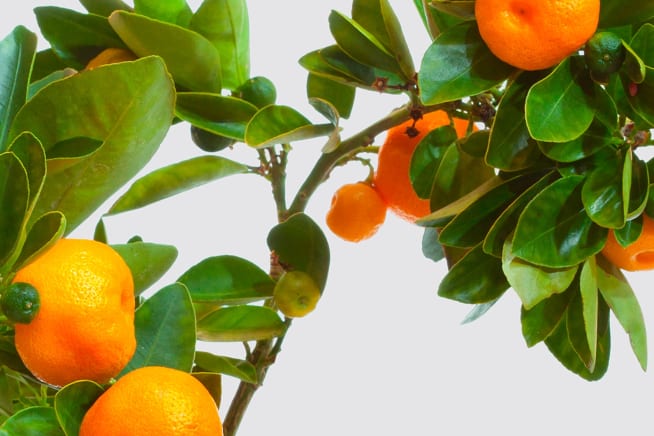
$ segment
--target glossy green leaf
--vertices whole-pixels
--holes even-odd
[[[159,365],[178,369],[188,372],[192,369],[195,350],[196,334],[196,322],[195,315],[188,290],[182,284],[176,283],[162,288],[150,297],[137,308],[135,315],[135,325],[137,345],[134,355],[120,375],[121,376],[132,370],[145,366]]]
[[[619,130],[619,117],[616,103],[611,95],[605,87],[597,85],[595,85],[595,119],[605,125],[608,129],[606,136],[616,135]],[[589,130],[592,131],[594,123],[591,125]]]
[[[459,142],[459,146],[462,151],[474,157],[481,158],[485,157],[488,149],[490,137],[490,130],[478,130],[480,131],[475,131],[468,135],[464,138],[460,138]]]
[[[626,222],[624,227],[614,230],[614,235],[616,239],[621,246],[625,247],[636,241],[642,233],[643,227],[643,219],[642,215]]]
[[[502,83],[516,70],[496,58],[490,51],[481,38],[475,22],[466,22],[455,26],[438,36],[424,54],[419,71],[418,84],[421,91],[421,99],[424,104],[436,104],[455,100],[486,91]]]
[[[598,121],[593,121],[588,130],[579,137],[570,141],[560,142],[538,142],[538,146],[543,154],[554,161],[568,163],[577,161],[593,155],[605,147],[616,143],[616,138],[612,136],[612,132],[602,123]]]
[[[136,61],[116,64],[86,72],[52,84],[33,97],[19,112],[12,127],[12,135],[17,135],[24,131],[31,131],[41,141],[46,152],[56,144],[68,139],[78,137],[89,137],[104,141],[101,149],[82,162],[56,174],[48,176],[35,209],[36,217],[53,209],[63,212],[68,222],[67,232],[72,231],[115,192],[138,173],[150,159],[167,133],[173,116],[174,92],[173,85],[162,61],[154,56]],[[62,107],[62,101],[76,101],[64,110],[51,111],[51,107]],[[78,95],[85,95],[81,101]]]
[[[250,77],[249,22],[246,0],[204,0],[191,19],[190,28],[208,39],[217,49],[220,55],[223,85],[227,89],[234,90]]]
[[[651,126],[654,126],[654,108],[651,104],[651,101],[654,101],[654,68],[647,67],[645,76],[643,82],[639,84],[633,84],[629,81],[623,78],[623,84],[626,96],[631,108]],[[631,85],[635,88],[633,94],[630,89]]]
[[[0,436],[66,436],[59,425],[54,408],[47,406],[33,406],[21,410],[9,417],[0,427]]]
[[[437,210],[462,197],[495,176],[493,168],[486,165],[483,159],[473,157],[460,151],[456,145],[451,145],[444,154],[442,158],[441,163],[435,175],[431,193],[430,205],[432,210]]]
[[[627,155],[625,161],[625,167],[623,170],[623,195],[625,196],[626,214],[628,220],[632,219],[640,215],[645,209],[649,195],[650,176],[647,165],[631,148],[627,150]]]
[[[598,263],[597,274],[597,281],[600,292],[602,296],[625,331],[629,336],[632,349],[641,367],[645,371],[647,367],[647,344],[646,327],[640,305],[637,298],[622,272],[616,267],[608,262],[600,260]]]
[[[643,62],[646,66],[651,68],[654,67],[654,45],[652,41],[654,37],[654,24],[646,23],[640,27],[631,40],[629,45]]]
[[[501,260],[484,253],[480,244],[472,249],[451,268],[440,283],[438,289],[439,296],[464,303],[473,304],[487,303],[498,298],[510,287],[502,270],[502,264]],[[472,275],[470,271],[476,272]]]
[[[88,12],[98,15],[105,16],[105,17],[111,14],[115,10],[129,10],[132,8],[121,0],[80,0],[80,2]]]
[[[198,156],[157,169],[136,180],[125,193],[119,197],[106,214],[109,215],[116,214],[140,208],[221,178],[236,174],[242,174],[248,171],[247,166],[219,156]]]
[[[198,320],[198,339],[208,341],[236,341],[240,342],[269,339],[281,335],[286,329],[284,322],[274,310],[267,307],[248,305],[240,305],[221,308]]]
[[[256,265],[245,259],[230,255],[221,255],[207,258],[191,267],[179,277],[177,281],[185,285],[189,290],[193,303],[209,302],[217,305],[238,304],[244,304],[272,297],[275,283],[267,273]]]
[[[112,27],[130,49],[140,57],[155,55],[162,57],[168,70],[173,77],[176,83],[187,90],[219,93],[222,89],[221,78],[221,65],[220,54],[213,44],[200,34],[175,25],[155,20],[136,14],[123,11],[116,11],[110,15],[109,22]]]
[[[92,138],[82,137],[74,137],[59,142],[55,144],[48,150],[47,163],[47,174],[53,175],[69,168],[89,158],[101,148],[103,142]]]
[[[42,146],[38,139],[32,134],[28,132],[23,132],[13,140],[9,147],[9,151],[13,153],[20,161],[27,172],[29,188],[28,207],[28,214],[31,212],[40,194],[46,174],[46,157]]]
[[[546,174],[523,192],[503,211],[488,230],[484,239],[483,246],[485,252],[499,258],[501,258],[505,241],[510,237],[515,229],[519,218],[523,210],[532,199],[556,179],[556,173],[552,171]]]
[[[559,142],[570,141],[579,137],[588,129],[594,117],[594,87],[583,66],[583,60],[573,57],[561,62],[549,75],[532,86],[527,95],[525,113],[527,126],[532,137],[538,141]]]
[[[209,93],[191,92],[178,92],[176,106],[176,116],[190,123],[213,133],[243,141],[247,124],[257,111],[257,107],[248,102],[238,98]]]
[[[81,380],[69,384],[60,389],[56,394],[54,400],[54,407],[58,421],[66,436],[78,435],[82,420],[86,412],[100,395],[104,392],[103,387],[93,381],[85,380]]]
[[[330,260],[330,252],[327,240],[321,228],[307,215],[303,213],[298,213],[272,228],[267,236],[267,244],[269,248],[278,258],[280,263],[290,270],[298,270],[308,273],[314,280],[320,289],[324,290],[327,279]]]
[[[526,309],[523,305],[521,308],[521,318],[522,334],[528,347],[532,347],[548,338],[564,316],[574,292],[571,290],[567,292],[555,294],[537,304],[532,309]]]
[[[452,126],[448,125],[439,127],[428,132],[422,140],[418,144],[412,155],[410,163],[409,172],[410,179],[414,190],[419,197],[425,199],[430,198],[434,178],[440,165],[442,159],[449,146],[453,144],[457,139],[457,132]]]
[[[193,13],[185,0],[134,0],[134,12],[157,20],[174,24],[186,27]]]
[[[258,380],[256,368],[250,362],[225,356],[220,356],[205,352],[197,352],[195,358],[196,365],[203,369],[222,374],[230,375],[248,383],[256,384]]]
[[[246,128],[245,135],[245,142],[249,145],[256,148],[266,147],[275,144],[288,143],[323,136],[329,136],[333,131],[335,127],[331,124],[325,124],[317,125],[313,124],[305,117],[297,111],[289,106],[277,105],[269,105],[258,111],[252,118]]]
[[[34,11],[39,28],[43,36],[49,43],[56,54],[61,59],[69,66],[79,70],[83,69],[87,63],[103,49],[109,47],[125,47],[125,45],[108,23],[107,18],[99,15],[82,13],[74,10],[53,6],[37,6]]]
[[[2,271],[2,264],[11,259],[19,241],[28,208],[29,192],[29,183],[26,169],[16,155],[10,152],[0,153],[0,230],[0,271]]]
[[[518,295],[524,308],[529,310],[544,300],[555,294],[559,294],[564,292],[569,288],[576,276],[578,270],[577,266],[566,268],[559,268],[555,269],[534,265],[520,259],[516,258],[511,249],[511,243],[507,241],[504,247],[502,259],[502,268],[506,277],[508,282]]]
[[[607,236],[608,230],[595,224],[586,213],[581,197],[581,191],[585,178],[581,176],[569,176],[556,181],[541,191],[525,208],[518,221],[512,243],[512,248],[515,256],[537,265],[555,268],[563,268],[573,266],[583,262],[586,258],[599,252],[603,247]]]
[[[621,1],[617,0],[601,0],[599,27],[615,27],[623,25],[629,25],[640,22],[645,21],[649,18],[654,17],[654,4],[650,1],[635,2],[628,7]]]
[[[16,269],[20,268],[28,263],[44,250],[52,245],[64,235],[66,228],[66,220],[64,215],[58,211],[52,211],[42,215],[35,220],[29,229],[19,257],[16,262]]]
[[[0,152],[5,151],[9,127],[20,107],[26,102],[32,62],[35,55],[37,42],[36,35],[23,26],[17,26],[10,34],[0,41],[0,57],[4,60],[0,64]]]
[[[395,58],[405,78],[411,79],[416,73],[412,58],[399,21],[396,15],[387,0],[354,0],[352,6],[352,19],[377,38],[377,39]]]
[[[595,257],[590,257],[583,265],[581,269],[581,273],[579,278],[580,300],[582,307],[583,327],[588,348],[591,365],[587,365],[592,372],[597,356],[597,348],[599,321],[599,299],[597,277],[597,266]]]
[[[630,45],[623,41],[623,46],[625,47],[626,55],[621,69],[631,82],[638,84],[644,80],[646,72],[646,66],[644,62],[640,57],[633,49]]]
[[[307,81],[307,97],[310,99],[322,99],[331,103],[336,109],[340,117],[347,118],[351,115],[352,108],[354,103],[356,90],[353,86],[346,85],[326,77],[311,73],[309,73]]]
[[[134,290],[136,295],[140,294],[151,286],[166,273],[177,259],[178,251],[176,246],[142,242],[131,242],[126,244],[111,244],[112,248],[120,254],[131,270],[134,281]]]
[[[397,73],[401,73],[401,68],[394,57],[372,33],[362,27],[359,23],[337,11],[332,10],[328,19],[331,33],[340,48],[352,58],[366,65]]]
[[[488,150],[485,157],[488,164],[505,171],[514,171],[530,167],[542,159],[542,155],[538,148],[537,142],[530,136],[525,119],[525,103],[527,95],[532,85],[543,77],[543,72],[522,72],[514,80],[510,81],[501,100],[491,128]]]
[[[483,241],[495,221],[512,202],[526,189],[539,179],[540,173],[533,173],[522,176],[516,176],[500,184],[483,195],[476,201],[458,214],[441,230],[440,241],[443,245],[461,247],[472,247]]]
[[[593,221],[601,226],[609,228],[620,228],[625,224],[626,216],[626,210],[625,199],[623,195],[623,170],[624,158],[623,153],[618,153],[611,151],[597,155],[597,162],[594,168],[590,170],[582,189],[582,200],[587,214]]]
[[[575,292],[568,307],[565,321],[567,325],[569,343],[579,359],[590,372],[594,372],[595,361],[594,352],[591,351],[590,339],[587,332],[584,317],[584,306],[579,292]],[[595,341],[592,346],[596,351],[597,345]],[[597,336],[596,330],[592,335]],[[597,295],[597,288],[594,293]]]
[[[356,61],[350,57],[337,46],[331,46],[307,53],[299,59],[299,64],[313,74],[328,78],[337,82],[354,86],[372,86],[376,79],[373,68],[362,64]]]

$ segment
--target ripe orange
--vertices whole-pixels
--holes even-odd
[[[39,293],[40,309],[30,324],[15,324],[15,346],[26,367],[39,379],[54,386],[62,386],[78,379],[89,379],[102,384],[107,382],[121,371],[132,357],[136,346],[134,323],[135,298],[132,274],[122,257],[108,245],[93,240],[73,239],[62,239],[32,262],[17,272],[12,282],[31,284]]]
[[[629,271],[634,271],[654,269],[654,220],[643,213],[643,226],[642,233],[636,241],[626,247],[622,247],[617,241],[613,231],[610,231],[608,238],[602,253],[609,261],[619,268]]]
[[[84,436],[223,436],[222,425],[218,412],[217,406],[208,390],[193,375],[180,370],[158,366],[149,366],[132,370],[122,377],[99,397],[86,413],[81,424],[79,435]]]
[[[138,57],[134,53],[127,49],[111,47],[105,49],[89,61],[84,70],[91,70],[100,66],[119,62],[136,60]]]
[[[409,171],[412,156],[419,142],[433,129],[450,124],[450,118],[445,111],[440,110],[424,114],[422,118],[417,121],[414,126],[418,133],[414,136],[409,135],[408,130],[413,124],[412,119],[388,130],[385,141],[379,149],[377,170],[374,177],[374,185],[385,201],[390,210],[400,217],[410,222],[414,222],[419,218],[430,213],[429,200],[418,197],[412,186]],[[460,137],[465,135],[467,127],[467,121],[454,117],[454,127]]]
[[[475,0],[475,15],[481,36],[493,54],[508,64],[524,70],[538,70],[552,67],[582,47],[595,32],[598,25],[601,0]]]
[[[376,233],[385,220],[387,207],[383,199],[377,190],[367,182],[358,182],[341,186],[334,194],[332,198],[330,208],[327,213],[326,218],[327,225],[334,234],[347,241],[358,242],[371,237]]]

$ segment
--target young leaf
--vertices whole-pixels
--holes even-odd
[[[267,307],[248,305],[239,305],[219,309],[200,319],[197,324],[198,339],[208,341],[235,341],[239,342],[268,339],[281,335],[285,331],[286,327],[283,321],[275,311]]]
[[[581,198],[581,190],[585,178],[581,176],[569,176],[555,181],[539,193],[524,209],[518,221],[512,243],[513,254],[517,257],[538,265],[554,268],[563,268],[573,266],[583,262],[586,258],[599,252],[603,247],[608,233],[607,229],[599,226],[590,219],[585,210]]]
[[[0,41],[0,52],[3,61],[0,65],[0,152],[5,151],[7,147],[8,130],[16,114],[26,100],[32,62],[36,51],[36,35],[23,26],[17,26],[10,34]]]
[[[424,104],[437,104],[481,93],[502,83],[514,72],[514,68],[496,58],[490,51],[480,36],[475,22],[466,22],[455,26],[438,36],[425,53],[421,63],[418,85],[421,91],[421,99]]]
[[[258,111],[252,118],[246,127],[245,136],[245,142],[249,145],[255,148],[261,148],[277,144],[285,143],[313,138],[323,136],[328,136],[334,131],[334,127],[331,123],[318,125],[312,124],[308,119],[291,107],[279,105],[269,105]]]
[[[236,174],[242,174],[248,171],[247,166],[219,156],[198,156],[157,169],[136,180],[124,194],[119,197],[109,210],[106,215],[112,215],[140,208],[221,178]]]
[[[189,27],[209,40],[217,49],[220,55],[223,84],[224,88],[234,90],[248,79],[250,75],[249,24],[247,5],[245,0],[204,0],[193,16]]]
[[[532,86],[527,95],[525,113],[527,126],[532,137],[538,141],[561,142],[570,141],[579,137],[588,129],[594,117],[594,86],[583,65],[582,59],[571,57],[561,62],[549,75]]]
[[[220,54],[213,44],[200,34],[175,25],[151,19],[141,15],[123,11],[115,11],[109,17],[109,22],[112,27],[129,48],[140,57],[155,55],[162,57],[175,82],[187,90],[220,93],[222,88],[221,79],[221,63]]]
[[[188,291],[182,284],[177,283],[162,288],[140,305],[135,314],[135,323],[137,346],[134,355],[128,364],[118,376],[122,376],[132,370],[145,366],[157,365],[175,368],[188,372],[192,369],[195,350],[196,334],[196,323],[194,311]]]
[[[193,303],[212,303],[217,305],[244,304],[272,297],[275,283],[269,275],[256,265],[244,259],[235,256],[223,255],[205,259],[193,266],[181,275],[177,281],[185,285],[189,290]]]
[[[132,8],[120,0],[80,0],[80,2],[84,7],[90,13],[107,17],[115,10],[129,10]]]
[[[56,394],[54,400],[54,407],[58,421],[67,436],[74,435],[78,435],[82,420],[86,412],[95,401],[104,391],[100,385],[92,381],[86,380],[81,380],[69,384],[60,389]]]
[[[224,356],[220,356],[205,352],[197,352],[195,358],[196,365],[202,369],[222,374],[230,375],[248,383],[256,384],[258,379],[256,368],[251,363],[247,361]]]
[[[580,300],[582,305],[583,325],[590,355],[590,361],[595,364],[597,356],[597,348],[599,321],[599,299],[597,277],[597,266],[595,256],[591,257],[583,264],[579,280],[580,296]],[[592,370],[594,368],[588,367]]]
[[[66,436],[58,423],[56,414],[54,408],[47,406],[32,406],[21,410],[10,416],[0,427],[0,435],[5,436]]]
[[[165,274],[173,264],[177,257],[178,253],[177,248],[171,245],[166,245],[141,242],[131,242],[126,244],[112,244],[112,248],[118,252],[125,261],[131,270],[134,281],[134,291],[136,295],[140,294],[151,286]]]
[[[134,0],[134,12],[158,20],[186,27],[193,13],[185,0],[168,0],[164,1],[158,0]]]

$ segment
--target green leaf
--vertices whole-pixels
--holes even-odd
[[[89,158],[101,148],[103,142],[92,138],[82,137],[74,137],[59,142],[55,144],[48,150],[47,163],[47,173],[53,175],[69,168]]]
[[[437,104],[475,95],[490,89],[504,82],[516,69],[502,62],[493,55],[480,37],[475,21],[459,24],[449,29],[436,38],[424,54],[419,71],[418,84],[421,91],[421,99],[424,104]]]
[[[478,304],[474,306],[472,310],[467,314],[461,322],[461,324],[467,324],[477,320],[478,319],[489,311],[499,299],[498,299],[485,303]]]
[[[146,366],[159,365],[178,369],[188,372],[192,369],[195,350],[196,336],[196,323],[194,311],[188,290],[181,284],[177,283],[162,288],[140,305],[135,313],[135,325],[137,345],[134,356],[120,374],[121,376],[134,369]]]
[[[249,145],[255,148],[261,148],[276,144],[287,143],[323,136],[329,136],[333,131],[335,127],[331,124],[314,125],[305,117],[297,111],[289,106],[277,105],[269,105],[259,110],[252,118],[247,126],[245,133],[245,142]]]
[[[264,340],[279,336],[285,331],[286,326],[275,310],[266,307],[247,305],[239,305],[219,309],[198,320],[198,339],[206,341],[236,341],[241,342],[255,340]]]
[[[19,111],[12,127],[12,135],[16,136],[24,131],[30,131],[40,140],[47,154],[54,145],[71,138],[80,137],[94,138],[103,141],[102,147],[87,159],[61,172],[48,175],[35,210],[37,216],[52,210],[59,210],[66,216],[68,223],[67,232],[72,231],[105,202],[107,198],[135,176],[151,158],[168,131],[173,117],[174,95],[173,85],[162,61],[153,56],[132,62],[119,63],[79,74],[52,84],[39,92]],[[52,111],[52,107],[67,109]],[[62,104],[67,101],[76,103]],[[86,97],[80,100],[80,94]]]
[[[571,346],[577,355],[578,358],[590,372],[594,372],[595,360],[590,347],[588,333],[586,330],[584,315],[584,308],[580,293],[575,292],[568,307],[565,323],[567,323],[568,337]],[[591,346],[596,349],[597,344],[595,341]],[[597,295],[597,288],[594,293]],[[596,332],[592,333],[597,336]]]
[[[629,25],[645,21],[649,18],[654,17],[654,4],[650,1],[635,2],[628,7],[622,2],[618,0],[601,0],[599,27],[615,27],[623,25]]]
[[[247,361],[224,356],[220,356],[205,352],[197,352],[195,359],[196,365],[205,370],[232,376],[248,383],[256,384],[258,382],[257,371],[254,365]]]
[[[642,233],[643,227],[643,216],[641,215],[631,220],[626,222],[624,227],[619,229],[614,229],[614,235],[619,244],[623,247],[625,247],[636,241]]]
[[[581,176],[570,176],[555,181],[533,198],[523,211],[518,221],[511,247],[515,256],[537,265],[555,268],[563,268],[573,266],[583,262],[586,258],[599,252],[603,247],[609,230],[596,225],[588,216],[581,199],[581,191],[585,178]]]
[[[481,158],[485,158],[488,148],[490,136],[490,130],[480,130],[478,131],[474,131],[464,138],[460,138],[459,142],[459,146],[462,151],[474,157]]]
[[[543,72],[522,72],[514,80],[510,81],[501,100],[491,128],[488,150],[485,157],[487,164],[506,171],[514,171],[527,168],[537,163],[542,159],[542,155],[538,148],[537,142],[530,136],[525,119],[525,105],[527,94],[532,85],[543,77]]]
[[[176,116],[183,120],[216,134],[243,141],[247,124],[257,111],[257,107],[250,103],[241,99],[217,94],[193,92],[177,92]]]
[[[193,16],[190,23],[190,29],[202,35],[216,47],[219,53],[221,64],[223,87],[232,90],[237,88],[249,78],[250,70],[249,31],[249,23],[247,5],[245,0],[204,0]]]
[[[58,211],[53,211],[44,214],[36,219],[31,226],[28,232],[19,257],[16,262],[16,270],[28,263],[44,250],[52,245],[64,235],[66,227],[66,220],[64,215]]]
[[[647,367],[647,344],[646,329],[641,308],[636,296],[623,274],[617,267],[602,259],[603,260],[598,262],[597,275],[597,283],[601,294],[604,299],[625,331],[629,336],[632,349],[641,367],[645,371]]]
[[[95,401],[104,391],[102,386],[92,381],[86,380],[81,380],[69,384],[60,389],[56,394],[54,400],[54,407],[58,421],[66,436],[78,435],[82,420],[87,411]]]
[[[620,228],[625,225],[626,215],[626,208],[625,199],[623,195],[623,176],[624,154],[610,150],[605,153],[597,154],[597,161],[594,167],[590,170],[582,189],[582,200],[587,214],[593,221],[601,226],[609,228]]]
[[[307,97],[310,99],[323,99],[330,102],[336,109],[340,117],[347,118],[351,115],[352,108],[354,103],[356,90],[353,86],[346,85],[326,77],[311,73],[309,73],[307,81]]]
[[[130,49],[140,57],[155,55],[162,57],[175,82],[187,90],[219,93],[222,89],[221,78],[221,61],[219,52],[212,43],[200,34],[175,25],[155,20],[136,14],[123,11],[116,11],[109,16],[109,22],[112,27]]]
[[[532,347],[542,341],[549,337],[564,316],[574,293],[572,289],[567,292],[555,294],[537,304],[533,308],[528,309],[523,306],[521,308],[521,317],[522,333],[528,347]]]
[[[445,256],[443,248],[439,241],[439,236],[438,229],[434,228],[426,227],[423,233],[422,242],[422,252],[425,257],[435,262],[442,260]]]
[[[631,180],[623,179],[623,185],[626,207],[626,211],[627,219],[631,220],[641,214],[647,206],[647,200],[649,196],[649,190],[650,178],[648,166],[638,155],[634,153],[632,148],[628,148],[625,163],[625,168],[623,171],[623,178],[629,176]],[[630,166],[630,172],[626,169]]]
[[[26,101],[32,63],[35,55],[37,42],[36,35],[23,26],[17,26],[10,34],[0,41],[0,57],[3,61],[0,65],[0,152],[5,151],[9,127],[19,109]]]
[[[496,300],[510,287],[502,271],[502,264],[500,260],[483,252],[481,244],[472,249],[449,270],[439,285],[438,290],[439,296],[464,303],[473,304],[487,303]],[[472,275],[470,271],[476,272]]]
[[[88,12],[98,15],[105,16],[105,17],[111,14],[115,10],[129,10],[131,7],[120,0],[80,0],[80,2]]]
[[[192,11],[185,0],[134,0],[134,12],[157,20],[179,25],[184,27],[189,23]]]
[[[622,72],[633,82],[637,84],[642,83],[645,77],[646,71],[646,66],[644,62],[629,44],[623,41],[623,45],[626,52],[625,59],[621,68]]]
[[[4,270],[1,265],[11,259],[16,249],[22,233],[24,222],[28,208],[29,192],[28,176],[25,167],[13,152],[0,153],[0,230],[0,271]]]
[[[249,261],[235,256],[226,255],[207,258],[193,266],[181,275],[177,281],[185,285],[189,290],[193,303],[213,303],[217,305],[238,304],[244,304],[272,297],[275,283],[269,275],[256,265]]]
[[[615,144],[616,138],[612,136],[612,132],[601,122],[595,120],[591,124],[588,130],[579,137],[570,141],[560,142],[538,142],[538,146],[543,154],[554,161],[568,163],[577,161],[591,156],[606,147]]]
[[[0,436],[64,436],[65,435],[58,423],[55,411],[52,407],[44,406],[33,406],[21,410],[9,417],[0,427]]]
[[[13,153],[21,162],[27,173],[29,186],[28,211],[27,213],[30,214],[40,194],[46,174],[46,158],[45,153],[41,144],[35,136],[28,132],[23,132],[13,140],[8,150]]]
[[[140,208],[221,178],[236,174],[242,174],[248,171],[247,166],[219,156],[199,156],[163,167],[155,170],[135,181],[125,193],[119,197],[106,214],[109,215],[116,214]]]
[[[507,279],[510,285],[518,295],[524,308],[530,310],[543,301],[555,294],[559,294],[565,292],[570,286],[577,275],[578,267],[560,268],[556,269],[536,266],[515,257],[511,249],[511,243],[507,241],[504,248],[502,259],[502,268]]]
[[[625,94],[629,104],[633,110],[649,124],[649,126],[654,126],[654,108],[651,104],[651,101],[654,101],[654,68],[647,67],[645,76],[643,82],[639,84],[633,84],[622,76],[622,80]],[[634,86],[635,92],[630,92],[630,86]]]
[[[332,10],[328,19],[331,33],[340,48],[351,57],[359,62],[369,66],[396,73],[402,73],[401,67],[397,62],[395,58],[373,34],[365,29],[357,22],[336,11]]]
[[[452,126],[448,125],[436,128],[430,131],[421,139],[413,153],[411,158],[409,170],[410,179],[414,190],[419,197],[425,199],[429,199],[430,197],[434,178],[442,160],[449,146],[457,140],[457,132]]]
[[[140,294],[151,286],[166,273],[177,259],[178,251],[176,246],[142,242],[132,242],[125,244],[111,244],[112,248],[118,252],[125,261],[131,270],[134,281],[134,290],[136,295]]]
[[[588,367],[592,371],[597,358],[597,350],[599,319],[599,299],[597,277],[597,266],[595,257],[590,257],[583,265],[580,276],[579,284],[583,318],[583,325],[590,355],[590,361],[594,364]]]
[[[287,270],[298,270],[308,273],[322,291],[325,287],[327,279],[330,259],[330,253],[327,240],[321,228],[307,215],[303,213],[297,213],[271,229],[267,238],[268,247],[278,258],[280,262]]]
[[[108,23],[107,18],[99,15],[83,13],[69,9],[52,6],[37,6],[34,10],[38,25],[43,36],[47,40],[58,57],[63,60],[65,64],[78,70],[83,69],[89,61],[105,48],[110,47],[117,47],[124,48],[125,45]]]
[[[549,75],[532,86],[527,95],[525,113],[527,126],[532,137],[538,141],[559,142],[570,141],[579,137],[588,129],[594,117],[595,88],[583,65],[583,59],[575,57],[569,57],[558,65]]]

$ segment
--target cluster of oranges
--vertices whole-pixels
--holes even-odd
[[[379,149],[377,167],[371,182],[364,181],[343,185],[333,195],[331,204],[326,216],[326,223],[334,234],[347,241],[358,242],[372,237],[385,221],[387,209],[408,222],[414,222],[430,213],[430,201],[419,197],[414,190],[410,177],[410,166],[413,153],[420,142],[429,132],[437,128],[451,123],[449,115],[443,109],[426,113],[417,120],[409,120],[388,130],[384,141]],[[454,117],[453,122],[458,135],[465,135],[468,122]]]
[[[109,245],[92,240],[63,238],[15,274],[12,286],[3,293],[2,307],[5,314],[18,313],[23,316],[15,321],[15,347],[24,364],[36,378],[57,388],[78,380],[90,380],[108,387],[85,414],[80,431],[81,436],[121,435],[222,435],[222,426],[215,401],[207,389],[190,373],[166,367],[148,366],[131,370],[115,381],[130,361],[136,349],[134,281],[130,268],[119,254]],[[33,289],[39,298],[33,300]]]

